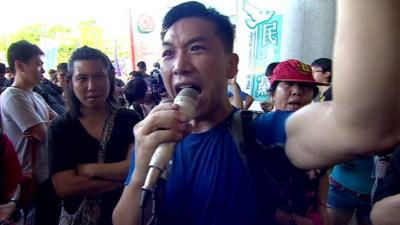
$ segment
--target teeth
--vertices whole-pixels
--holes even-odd
[[[193,86],[191,85],[184,85],[179,87],[180,89],[187,88],[191,88]]]
[[[191,88],[195,90],[200,93],[201,91],[201,90],[198,86],[192,85],[183,85],[178,88],[179,90],[179,91],[185,88]]]

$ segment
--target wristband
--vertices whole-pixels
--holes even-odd
[[[19,206],[18,201],[14,198],[13,198],[9,201],[12,202],[15,204],[16,208],[16,210],[19,210]]]

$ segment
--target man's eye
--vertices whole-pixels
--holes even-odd
[[[164,50],[162,53],[162,57],[165,57],[170,56],[174,53],[170,50]]]
[[[78,79],[76,80],[83,81],[87,79],[88,78],[81,76],[76,78]]]
[[[193,51],[205,50],[206,48],[203,46],[197,45],[195,45],[191,47],[190,50]]]

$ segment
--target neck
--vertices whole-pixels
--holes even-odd
[[[32,91],[33,89],[36,85],[37,84],[31,84],[24,80],[19,76],[15,76],[14,81],[12,85],[12,86],[22,90],[28,91]]]
[[[321,95],[326,92],[329,88],[331,86],[319,86],[319,90]]]
[[[81,119],[100,120],[106,118],[109,114],[110,113],[107,107],[105,106],[103,107],[87,108],[81,107]]]
[[[222,105],[215,106],[213,111],[206,112],[202,115],[200,115],[192,121],[193,129],[193,133],[197,133],[206,132],[225,120],[231,113],[234,107],[230,104],[228,99],[226,97],[225,103]]]

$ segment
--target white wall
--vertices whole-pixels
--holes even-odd
[[[332,54],[333,46],[335,23],[335,0],[241,0],[238,1],[237,28],[235,50],[240,55],[238,82],[244,91],[248,93],[252,93],[252,81],[249,75],[259,74],[264,73],[266,66],[273,61],[268,61],[270,57],[266,57],[265,64],[261,67],[256,68],[252,67],[250,52],[255,50],[249,47],[251,41],[250,33],[255,31],[249,28],[244,22],[249,16],[243,9],[243,4],[249,4],[261,10],[271,10],[275,11],[275,15],[282,15],[282,28],[281,33],[279,62],[291,58],[299,59],[309,65],[315,58],[326,57],[331,58]],[[260,109],[258,102],[254,102],[251,109]]]

